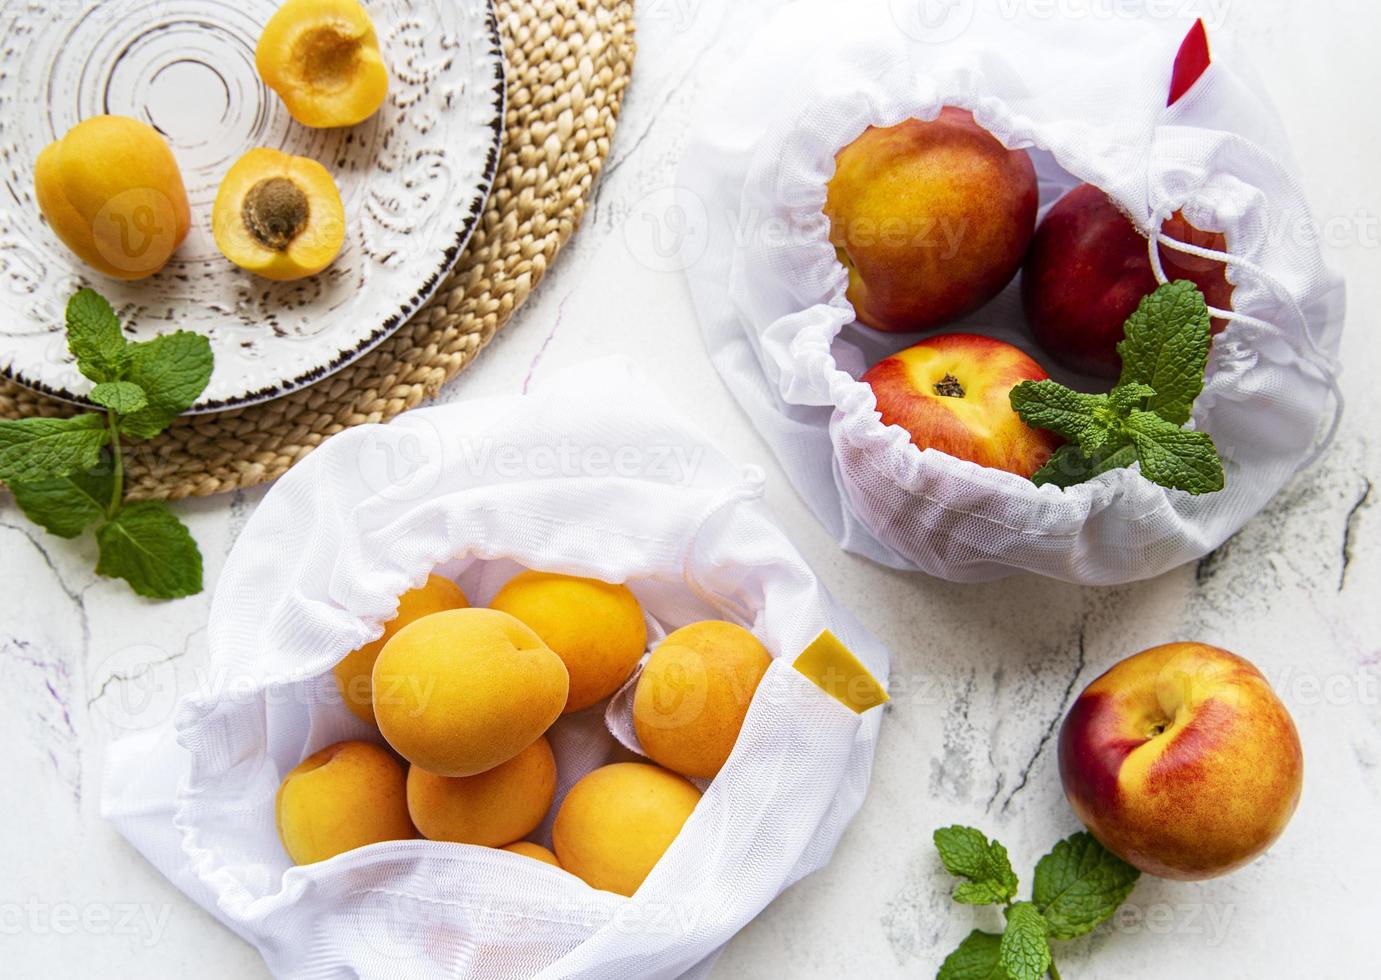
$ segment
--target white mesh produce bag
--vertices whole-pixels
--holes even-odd
[[[408,413],[389,425],[359,427],[334,437],[277,483],[243,531],[220,579],[209,624],[210,679],[180,705],[173,725],[124,736],[109,751],[102,808],[122,833],[181,888],[259,950],[276,975],[296,977],[667,977],[704,974],[720,947],[788,885],[825,864],[865,794],[882,712],[857,716],[791,667],[791,661],[823,629],[831,630],[884,682],[888,652],[828,595],[758,502],[762,477],[724,458],[621,361],[568,371],[539,394],[478,400]],[[458,581],[475,606],[486,603],[520,565],[627,582],[645,607],[653,637],[695,620],[724,617],[750,627],[776,658],[757,691],[736,749],[671,848],[632,899],[595,890],[563,871],[502,850],[421,840],[375,844],[315,865],[292,868],[274,829],[274,799],[281,777],[306,755],[344,738],[379,738],[341,702],[329,670],[344,654],[377,636],[401,594],[435,568]],[[599,765],[625,757],[596,708],[560,719],[550,734],[559,769],[557,805],[575,779]],[[550,816],[535,838],[549,843]]]
[[[858,0],[842,3],[812,1],[787,5],[763,28],[729,76],[704,102],[680,171],[681,206],[688,221],[682,253],[710,356],[813,510],[845,547],[893,567],[922,570],[954,580],[985,580],[1023,569],[1083,584],[1111,584],[1152,576],[1208,553],[1245,524],[1310,456],[1336,391],[1336,357],[1344,311],[1344,284],[1325,267],[1310,212],[1293,176],[1287,142],[1260,86],[1241,69],[1227,37],[1215,36],[1214,63],[1182,100],[1166,108],[1175,54],[1193,20],[1132,14],[1124,3],[1114,15],[1051,15],[1047,4]],[[883,334],[856,324],[823,209],[836,152],[868,128],[935,116],[945,104],[966,108],[1006,146],[1030,149],[1040,178],[1042,213],[1079,180],[1101,186],[1148,232],[1179,208],[1198,227],[1228,235],[1236,316],[1214,344],[1207,383],[1192,424],[1212,434],[1226,463],[1227,490],[1199,497],[1164,489],[1125,469],[1063,492],[912,445],[905,430],[882,425],[871,389],[856,379],[872,364],[922,336]],[[1057,369],[1028,336],[1015,283],[984,309],[945,329],[988,334],[1021,346],[1066,383],[1080,380]]]

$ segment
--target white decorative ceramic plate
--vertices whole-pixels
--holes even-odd
[[[217,362],[198,411],[211,411],[268,400],[320,379],[362,355],[399,327],[447,277],[483,210],[499,156],[504,105],[503,63],[495,20],[488,0],[363,0],[376,28],[391,80],[388,98],[375,117],[348,129],[316,130],[298,125],[254,71],[254,48],[276,0],[7,0],[0,7],[0,240],[0,374],[57,397],[80,401],[89,387],[66,352],[63,324],[66,300],[79,286],[90,285],[111,300],[133,340],[184,328],[210,337]],[[85,117],[103,113],[126,115],[148,122],[166,136],[180,165],[192,210],[192,229],[170,263],[154,277],[132,284],[110,279],[84,265],[58,240],[39,214],[33,191],[33,163],[43,148]],[[237,269],[217,251],[210,230],[211,206],[222,176],[244,151],[261,145],[320,160],[336,179],[345,207],[348,234],[341,254],[323,274],[296,282],[274,283]]]

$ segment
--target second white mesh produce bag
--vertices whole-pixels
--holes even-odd
[[[985,580],[1024,570],[1084,584],[1111,584],[1149,577],[1210,552],[1255,515],[1310,456],[1336,393],[1336,362],[1344,309],[1343,284],[1325,265],[1310,212],[1293,175],[1289,149],[1274,112],[1226,37],[1215,35],[1215,62],[1180,101],[1166,107],[1175,55],[1193,19],[1122,6],[1117,16],[1098,16],[1078,5],[1053,17],[1047,4],[804,1],[787,5],[759,32],[726,78],[702,104],[677,181],[686,228],[681,252],[711,358],[814,512],[846,548],[897,568],[919,569],[954,580]],[[921,337],[881,334],[856,324],[823,209],[836,153],[870,127],[934,118],[946,105],[966,108],[1007,147],[1030,149],[1039,177],[1043,212],[1080,180],[1102,187],[1147,232],[1180,208],[1196,226],[1228,235],[1236,317],[1213,347],[1207,383],[1191,424],[1212,434],[1227,465],[1227,490],[1198,497],[1156,486],[1131,470],[1116,470],[1066,492],[912,445],[903,429],[882,425],[871,388],[857,380],[867,367]],[[952,326],[1013,342],[1051,368],[1026,333],[1015,283],[988,306]]]
[[[126,736],[112,745],[104,781],[103,810],[122,833],[183,890],[261,951],[274,974],[287,977],[669,977],[704,974],[718,949],[786,887],[826,863],[865,794],[882,712],[857,716],[793,669],[790,661],[824,629],[830,629],[885,683],[888,652],[829,596],[759,503],[761,476],[726,459],[623,362],[603,362],[568,372],[534,395],[488,398],[408,413],[389,425],[358,427],[334,437],[277,483],[244,529],[219,581],[209,625],[210,680],[181,704],[173,724]],[[329,671],[338,659],[377,635],[399,596],[435,569],[459,582],[473,604],[483,605],[522,566],[628,582],[645,609],[653,640],[686,623],[715,617],[749,627],[774,655],[732,755],[663,859],[631,900],[593,889],[566,872],[502,850],[421,840],[375,844],[315,865],[292,867],[274,829],[274,799],[281,777],[308,753],[345,738],[379,738],[344,707]],[[579,776],[626,753],[608,732],[602,706],[561,718],[549,734],[558,763],[557,804]],[[549,841],[550,816],[535,838]]]

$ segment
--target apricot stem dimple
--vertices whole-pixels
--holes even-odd
[[[958,379],[950,373],[946,373],[942,379],[933,385],[934,390],[939,396],[962,398],[966,396],[966,391]]]
[[[246,193],[242,206],[242,220],[250,233],[263,247],[283,252],[308,224],[310,208],[307,196],[295,183],[285,177],[271,177],[259,181]]]

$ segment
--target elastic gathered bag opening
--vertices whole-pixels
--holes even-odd
[[[621,361],[573,369],[536,395],[493,398],[414,412],[387,426],[361,426],[332,439],[274,487],[242,533],[220,579],[209,628],[212,668],[206,684],[182,703],[172,724],[122,739],[112,749],[103,808],[119,829],[191,896],[262,951],[274,973],[298,976],[496,976],[603,977],[615,966],[645,976],[674,976],[706,968],[714,953],[788,885],[824,864],[863,799],[881,717],[855,715],[792,668],[791,660],[823,630],[834,632],[885,683],[888,654],[823,588],[760,504],[762,473],[733,463],[668,410],[659,392]],[[733,753],[670,848],[632,899],[595,890],[573,875],[497,849],[420,840],[375,843],[317,864],[293,867],[277,838],[273,800],[282,777],[306,755],[340,740],[381,738],[345,707],[330,670],[343,656],[377,636],[400,594],[435,572],[457,581],[473,605],[482,606],[522,567],[626,582],[644,606],[652,645],[674,628],[704,619],[727,619],[752,630],[775,657],[758,687]],[[549,845],[553,815],[573,782],[604,763],[627,760],[626,697],[562,717],[548,733],[559,770],[556,801],[532,839]],[[551,447],[563,448],[575,463],[571,473],[547,472]],[[619,450],[642,466],[603,472]],[[406,459],[425,460],[415,470],[396,472]]]
[[[1224,56],[1172,108],[1164,106],[1170,70],[1180,35],[1152,21],[1050,25],[978,14],[968,33],[952,44],[923,44],[900,36],[887,11],[863,2],[846,23],[829,5],[809,2],[766,25],[755,52],[706,104],[681,171],[704,254],[685,261],[711,357],[808,502],[843,546],[886,564],[958,580],[983,580],[1027,570],[1083,584],[1110,584],[1150,577],[1202,556],[1223,542],[1329,442],[1341,410],[1336,358],[1342,315],[1342,284],[1325,266],[1273,112]],[[1112,471],[1064,491],[915,446],[904,429],[882,425],[871,388],[857,379],[868,366],[930,334],[971,331],[1011,342],[1035,357],[1057,380],[1089,389],[1094,380],[1065,371],[1040,352],[1024,323],[1017,279],[980,311],[926,334],[886,334],[854,323],[846,271],[836,258],[823,208],[835,154],[870,127],[936,117],[944,106],[964,108],[1007,148],[1030,150],[1040,183],[1041,218],[1068,189],[1083,181],[1104,190],[1147,238],[1154,273],[1165,280],[1157,245],[1227,265],[1234,310],[1218,312],[1230,325],[1214,339],[1205,389],[1190,425],[1212,433],[1228,470],[1227,490],[1195,497],[1150,483],[1135,469]],[[1225,234],[1231,253],[1202,249],[1162,235],[1162,220],[1179,210],[1200,230]],[[1331,398],[1333,419],[1321,440],[1320,429]],[[1099,72],[1116,59],[1118,76]]]

